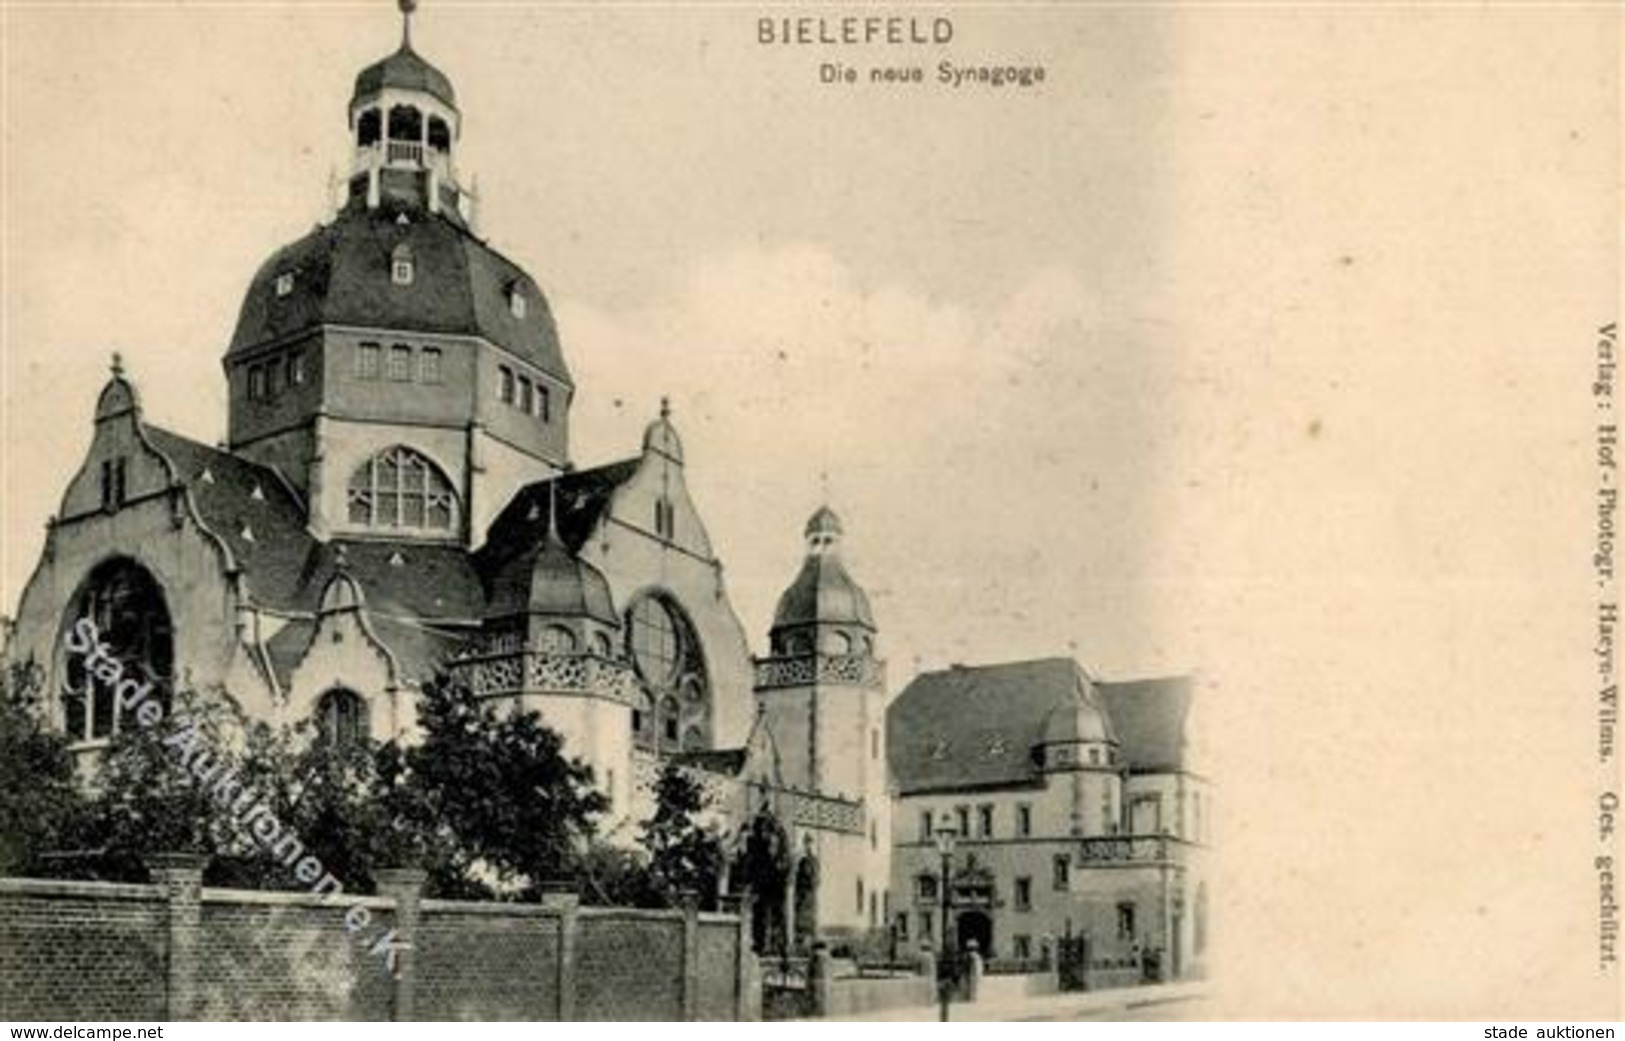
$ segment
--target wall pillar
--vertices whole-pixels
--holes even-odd
[[[698,894],[690,890],[684,890],[679,896],[682,911],[681,1020],[691,1022],[697,1018],[699,986],[699,947]]]
[[[414,949],[419,932],[422,891],[426,876],[423,870],[415,868],[386,868],[375,871],[378,894],[394,900],[394,925],[395,943],[391,953],[393,986],[392,1019],[397,1022],[411,1022],[415,1017],[416,961]]]
[[[579,918],[579,895],[570,884],[543,883],[540,902],[544,908],[555,909],[558,913],[556,920],[559,943],[555,985],[557,1020],[563,1022],[575,1022],[577,989],[576,970],[576,948]]]
[[[812,1000],[812,1015],[823,1016],[828,1014],[831,1002],[831,983],[832,969],[828,947],[823,941],[814,943],[808,966],[808,985]]]
[[[163,888],[167,911],[166,958],[166,1002],[167,1018],[178,1021],[195,1019],[199,1011],[197,980],[197,962],[201,928],[201,879],[207,857],[190,853],[166,853],[147,856],[146,864],[153,882]]]

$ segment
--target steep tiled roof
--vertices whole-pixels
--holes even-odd
[[[1179,677],[1108,683],[1090,680],[1072,659],[1058,658],[974,667],[957,667],[919,675],[896,699],[888,711],[888,755],[892,773],[902,793],[1036,783],[1039,776],[1034,750],[1046,740],[1115,740],[1130,771],[1160,772],[1184,769],[1184,733],[1191,695],[1190,680]]]
[[[1059,658],[975,667],[958,666],[917,676],[892,703],[887,714],[888,756],[894,779],[903,793],[942,788],[977,787],[1037,782],[1038,774],[1032,751],[1042,742],[1051,714],[1057,709],[1078,704],[1087,698],[1088,680],[1074,660]]]
[[[152,444],[175,464],[178,478],[185,483],[205,525],[226,542],[247,577],[250,594],[258,601],[274,607],[288,606],[297,598],[301,582],[319,545],[306,529],[304,506],[276,472],[215,448],[149,424],[143,427]]]
[[[1097,688],[1103,696],[1120,741],[1123,754],[1135,772],[1161,772],[1176,771],[1185,768],[1185,730],[1191,698],[1191,681],[1186,677],[1168,677],[1127,682],[1097,684]]]
[[[555,484],[558,531],[567,549],[573,553],[578,552],[607,511],[614,491],[637,473],[642,457],[629,459],[532,483],[521,489],[490,525],[485,543],[475,555],[481,574],[494,577],[508,561],[536,547],[546,534],[552,490]]]

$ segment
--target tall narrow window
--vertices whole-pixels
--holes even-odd
[[[1027,804],[1018,804],[1016,811],[1016,829],[1018,837],[1030,837],[1032,830],[1032,807]]]
[[[1016,878],[1014,884],[1014,903],[1016,911],[1026,911],[1031,909],[1032,889],[1032,878],[1023,876]]]
[[[375,343],[362,343],[358,346],[356,358],[356,374],[359,379],[368,380],[376,380],[380,377],[381,357],[381,347]]]
[[[438,384],[442,382],[442,350],[435,347],[427,347],[422,350],[420,357],[420,380],[425,383],[432,384]]]
[[[919,822],[919,837],[921,841],[928,841],[932,839],[933,835],[933,813],[928,809],[920,811]]]
[[[508,300],[512,317],[523,320],[527,314],[527,301],[517,285],[510,288]]]
[[[260,400],[266,396],[266,387],[265,370],[259,365],[253,365],[248,368],[248,387],[247,396],[252,400]]]
[[[527,414],[532,412],[534,400],[533,384],[528,377],[521,375],[518,380],[519,388],[518,406],[521,411]]]
[[[984,804],[979,806],[977,810],[978,820],[978,837],[985,838],[992,838],[994,827],[993,823],[994,807],[990,804]]]
[[[286,381],[289,386],[302,385],[305,381],[305,366],[304,355],[302,351],[295,351],[286,356]]]
[[[1066,891],[1070,884],[1070,860],[1067,854],[1058,854],[1053,857],[1052,866],[1052,887],[1057,891]]]
[[[412,349],[405,345],[396,344],[390,348],[388,376],[392,381],[410,381],[412,377]]]
[[[112,459],[103,460],[101,464],[101,504],[103,508],[111,510],[116,509],[122,505],[126,498],[126,485],[127,459],[123,455]]]
[[[278,298],[286,297],[291,294],[294,284],[294,277],[292,273],[282,273],[277,276],[275,280],[275,293]]]
[[[1127,902],[1117,904],[1117,937],[1121,940],[1132,940],[1136,934],[1136,908],[1134,903]]]
[[[544,385],[538,384],[536,389],[537,395],[537,413],[545,424],[551,421],[550,389]]]
[[[970,811],[968,806],[956,806],[954,810],[957,832],[961,838],[968,838],[970,834]]]
[[[513,404],[515,400],[515,376],[513,370],[502,365],[499,369],[499,400],[505,404]]]

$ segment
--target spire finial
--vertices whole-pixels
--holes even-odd
[[[549,481],[549,503],[547,540],[551,542],[562,543],[558,528],[557,515],[557,480]]]
[[[820,486],[821,504],[828,507],[830,500],[830,489],[829,474],[827,470],[820,470]]]
[[[417,0],[397,0],[403,18],[402,29],[402,49],[409,50],[411,46],[410,35],[410,20],[417,7]]]
[[[660,418],[663,420],[669,420],[671,410],[669,397],[664,395],[660,398]]]
[[[110,371],[115,378],[123,378],[125,374],[124,363],[120,352],[114,351],[111,356]]]

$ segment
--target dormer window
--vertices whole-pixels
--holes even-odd
[[[402,244],[393,251],[391,258],[391,279],[393,284],[405,286],[413,283],[415,276],[415,266],[413,254],[409,246]]]
[[[517,285],[509,287],[508,298],[510,312],[514,318],[522,320],[527,316],[527,301]]]
[[[282,298],[291,294],[294,284],[294,275],[290,272],[285,272],[278,275],[275,280],[275,293],[278,298]]]

